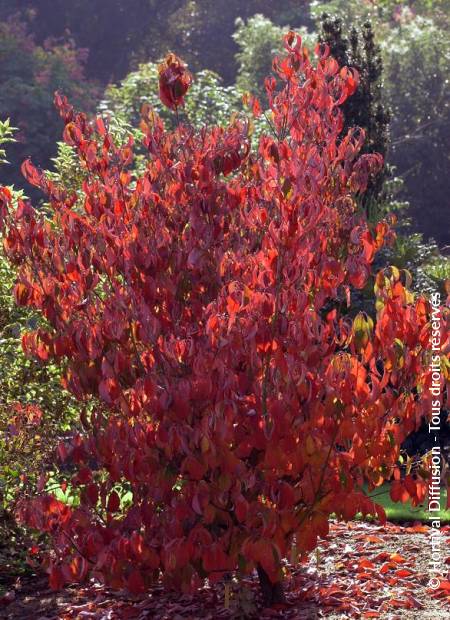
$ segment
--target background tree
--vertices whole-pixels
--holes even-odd
[[[88,48],[87,75],[105,83],[122,79],[130,69],[137,68],[139,62],[158,59],[170,50],[183,55],[193,70],[209,69],[221,75],[227,85],[234,82],[237,68],[233,58],[237,48],[231,37],[238,17],[247,18],[258,12],[262,13],[275,20],[282,19],[284,12],[297,8],[307,17],[307,1],[282,0],[276,4],[267,0],[231,0],[225,3],[219,3],[213,0],[129,0],[75,0],[71,2],[60,0],[0,0],[0,18],[4,19],[19,11],[23,19],[27,19],[38,43],[42,43],[47,37],[65,38],[69,32],[78,48]]]
[[[360,78],[358,87],[353,97],[347,100],[343,106],[345,122],[344,131],[355,125],[364,129],[366,136],[363,152],[369,153],[374,152],[380,153],[385,160],[388,147],[388,136],[390,116],[386,101],[383,97],[382,88],[383,66],[380,47],[375,44],[373,31],[370,22],[365,22],[360,30],[353,27],[347,40],[342,30],[342,22],[340,18],[330,18],[324,14],[320,23],[319,40],[329,45],[331,53],[342,66],[354,67],[358,72]],[[388,174],[386,168],[377,177],[371,179],[367,190],[362,198],[362,203],[369,216],[376,217],[377,213],[383,210],[383,205],[388,197],[383,192]]]
[[[61,134],[63,124],[55,117],[53,101],[55,90],[61,89],[70,97],[76,105],[82,105],[88,110],[93,108],[97,91],[94,85],[84,80],[82,66],[85,57],[84,53],[69,43],[60,45],[48,41],[43,47],[36,44],[23,23],[15,20],[0,23],[0,79],[2,86],[0,93],[0,118],[10,118],[13,125],[17,127],[16,140],[8,149],[8,159],[12,165],[3,166],[1,173],[3,183],[10,185],[14,184],[19,188],[23,186],[23,177],[20,173],[20,166],[27,157],[32,157],[37,164],[43,167],[49,167],[51,158],[55,153],[55,142]]]
[[[385,61],[385,93],[392,109],[391,131],[392,141],[389,158],[404,179],[403,195],[411,204],[410,210],[416,229],[423,231],[425,237],[433,237],[442,245],[449,243],[450,217],[448,176],[445,172],[450,166],[450,84],[448,78],[450,67],[450,33],[440,28],[431,20],[416,16],[398,26],[386,35],[383,42]]]
[[[25,21],[35,37],[38,45],[42,45],[47,39],[67,40],[69,36],[78,48],[90,50],[86,68],[88,76],[105,83],[123,76],[128,71],[134,55],[140,47],[146,36],[152,37],[158,32],[158,26],[163,29],[168,15],[181,3],[169,0],[163,3],[152,0],[110,0],[106,3],[102,0],[75,0],[71,3],[64,0],[7,0],[0,3],[0,14],[4,20],[15,14],[19,14],[21,19]]]

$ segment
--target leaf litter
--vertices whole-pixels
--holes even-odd
[[[93,581],[83,585],[71,586],[60,592],[50,590],[45,576],[21,577],[10,583],[6,593],[0,599],[0,617],[9,620],[198,620],[285,618],[291,620],[343,620],[347,618],[394,620],[450,620],[450,526],[443,527],[443,570],[448,571],[438,590],[433,590],[428,586],[430,557],[429,528],[420,524],[405,527],[388,523],[383,526],[361,522],[337,523],[332,521],[329,535],[306,561],[294,567],[285,562],[287,605],[262,609],[256,577],[205,588],[193,595],[165,591],[161,584],[157,584],[144,596],[136,597],[113,591]]]

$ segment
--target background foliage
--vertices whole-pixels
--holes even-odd
[[[404,196],[411,204],[410,212],[416,229],[421,231],[427,236],[433,236],[442,244],[449,242],[450,220],[448,174],[450,167],[450,39],[448,31],[442,29],[431,19],[418,16],[408,20],[386,33],[382,45],[385,67],[385,96],[392,110],[390,161],[396,166],[397,172],[404,180]]]
[[[92,110],[98,90],[89,82],[84,80],[82,66],[86,55],[70,42],[60,43],[48,40],[42,45],[37,45],[23,22],[13,19],[0,25],[0,119],[10,118],[12,124],[17,127],[16,140],[8,149],[8,159],[12,165],[1,168],[2,183],[23,186],[23,178],[20,172],[20,166],[24,159],[31,157],[39,166],[48,167],[55,148],[55,143],[61,134],[62,125],[55,112],[53,102],[55,90],[62,90],[77,104]]]

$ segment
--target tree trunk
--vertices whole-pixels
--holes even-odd
[[[282,581],[272,583],[267,574],[259,563],[257,567],[257,572],[259,579],[260,587],[263,599],[263,603],[265,607],[271,607],[277,604],[286,604],[286,600]]]

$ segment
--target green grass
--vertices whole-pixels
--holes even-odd
[[[391,500],[389,493],[389,484],[387,483],[372,493],[373,499],[385,509],[388,520],[393,522],[416,521],[422,521],[426,523],[429,521],[429,514],[427,508],[428,503],[426,498],[423,506],[419,506],[414,508],[408,503],[396,503]],[[443,509],[438,513],[431,513],[436,517],[440,517],[441,523],[450,523],[450,510]],[[441,495],[440,499],[441,507],[445,508],[447,495],[446,489],[441,488]]]

